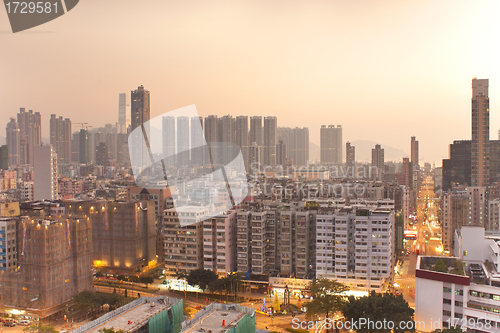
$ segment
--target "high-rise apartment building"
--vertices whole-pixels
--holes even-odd
[[[278,140],[283,141],[286,145],[286,152],[287,158],[292,158],[292,164],[298,166],[307,166],[309,161],[309,131],[307,127],[302,128],[296,127],[297,128],[282,127],[278,127]]]
[[[58,164],[71,163],[71,149],[72,129],[71,120],[68,118],[56,117],[56,115],[52,113],[50,120],[50,143],[53,147],[58,157]]]
[[[210,115],[204,119],[204,128],[205,138],[207,143],[210,147],[207,156],[205,156],[205,163],[209,164],[213,163],[217,164],[218,162],[217,157],[219,153],[218,145],[215,143],[219,142],[219,137],[218,133],[219,121],[218,117],[214,115]]]
[[[277,117],[273,116],[269,116],[264,118],[264,125],[263,129],[264,133],[263,150],[263,157],[262,161],[264,165],[276,165],[276,155],[277,133]]]
[[[374,176],[380,180],[382,176],[382,173],[384,169],[384,149],[380,147],[382,146],[378,144],[377,144],[373,150],[372,148],[372,161],[371,163],[372,167],[375,167],[375,170],[371,171],[373,177]]]
[[[350,142],[347,142],[346,145],[346,166],[352,168],[348,170],[351,170],[355,165],[355,146],[352,146]],[[353,172],[351,171],[350,171],[351,173]]]
[[[443,190],[445,191],[449,190],[453,186],[457,185],[470,186],[471,184],[471,156],[472,140],[458,140],[449,145],[449,159],[443,159],[443,168],[442,172],[443,178]]]
[[[395,214],[393,210],[371,209],[346,207],[337,212],[321,210],[316,214],[316,278],[335,279],[356,289],[382,291],[389,285],[396,256],[395,251],[395,239],[394,234]]]
[[[149,123],[150,117],[150,92],[141,85],[136,90],[131,92],[131,131],[134,131],[138,127],[142,127],[142,130],[135,134],[130,144],[133,150],[131,152],[134,159],[140,159],[134,163],[139,166],[143,166],[148,164],[150,158],[149,154],[150,154],[149,148],[151,143],[146,141],[144,145],[142,142],[144,133],[147,137],[151,136]]]
[[[190,164],[194,166],[202,166],[205,160],[205,156],[207,152],[205,148],[206,143],[204,134],[203,129],[203,117],[191,117],[191,143],[190,160]]]
[[[419,144],[415,136],[412,136],[411,139],[411,164],[414,166],[418,166],[419,164]]]
[[[135,90],[131,92],[131,129],[132,131],[139,126],[150,120],[150,93],[147,89],[146,91],[142,85]]]
[[[176,140],[175,121],[175,117],[171,116],[163,116],[162,119],[162,147],[163,157],[165,160],[165,167],[175,167]]]
[[[407,158],[403,158],[403,177],[404,181],[403,184],[400,184],[411,188],[412,184],[413,174],[413,170],[412,165],[410,159],[406,157]]]
[[[492,184],[500,182],[500,140],[490,140],[489,143],[489,170],[490,184]]]
[[[34,165],[33,169],[34,173],[34,200],[58,200],[58,190],[57,155],[51,145],[46,146],[35,146],[34,157]]]
[[[257,143],[258,147],[263,145],[263,138],[262,121],[262,117],[260,116],[254,116],[250,118],[250,127],[249,140],[250,144],[253,144],[253,142]]]
[[[105,142],[100,142],[98,146],[96,148],[96,163],[97,165],[106,166],[109,164],[109,157],[108,150]]]
[[[32,109],[27,112],[26,113],[25,108],[21,108],[19,113],[17,115],[17,120],[20,132],[20,164],[28,164],[33,165],[34,153],[34,147],[41,144],[41,116],[39,112],[33,113]]]
[[[0,170],[8,170],[9,166],[8,161],[9,154],[8,153],[8,147],[7,145],[4,145],[0,146]]]
[[[122,134],[126,134],[127,133],[127,129],[130,124],[130,121],[128,109],[129,109],[130,105],[128,102],[127,95],[126,93],[121,93],[120,92],[119,97],[118,123],[117,125],[118,127],[118,133]]]
[[[8,148],[8,162],[9,166],[19,165],[21,164],[20,153],[20,130],[17,122],[15,118],[11,118],[9,123],[7,124],[6,131],[6,141]]]
[[[249,133],[248,116],[236,116],[235,141],[236,145],[240,147],[244,162],[248,170],[249,167]]]
[[[225,214],[216,216],[203,221],[203,269],[212,270],[221,276],[225,276],[229,273],[235,271],[237,267],[236,262],[236,212],[231,210]]]
[[[79,162],[82,164],[86,164],[91,162],[91,155],[90,151],[91,143],[90,136],[88,130],[82,128],[79,133]]]
[[[472,81],[472,136],[471,159],[471,182],[472,186],[484,186],[489,184],[489,106],[488,87],[489,83],[488,79],[480,79],[474,78]]]
[[[190,148],[189,139],[190,135],[189,131],[190,127],[189,121],[189,117],[185,116],[181,116],[176,118],[177,122],[176,135],[177,140],[176,144],[177,148],[176,162],[178,167],[184,167],[188,166],[189,162],[189,146]]]
[[[276,146],[276,150],[277,162],[276,160],[277,165],[282,165],[286,164],[287,154],[287,144],[281,140],[280,139],[278,143]]]
[[[199,269],[204,267],[203,260],[203,222],[199,220],[192,224],[185,226],[180,226],[179,213],[174,207],[173,209],[168,209],[163,212],[163,225],[164,247],[165,252],[164,257],[166,275],[173,277],[179,272],[188,273],[194,270]],[[183,213],[191,214],[201,216],[205,216],[206,212],[198,212],[193,206],[193,211]]]
[[[322,125],[320,129],[320,157],[321,163],[326,164],[338,164],[342,163],[343,156],[342,151],[342,126],[338,124],[336,128],[335,125]]]

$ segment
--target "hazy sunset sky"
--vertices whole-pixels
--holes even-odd
[[[470,139],[471,79],[475,77],[490,79],[490,139],[497,139],[500,126],[500,1],[421,1],[366,1],[354,0],[331,1],[256,0],[252,1],[82,0],[72,11],[53,21],[21,33],[12,34],[5,9],[0,7],[0,136],[5,136],[5,124],[22,106],[42,113],[43,137],[48,137],[50,113],[68,117],[74,122],[87,122],[96,127],[118,120],[118,93],[134,90],[141,84],[151,92],[152,117],[183,106],[195,104],[200,115],[274,115],[278,117],[278,126],[309,126],[311,141],[319,145],[319,127],[323,124],[342,124],[345,141],[368,140],[410,151],[410,136],[415,135],[420,142],[420,161],[441,163],[448,153],[448,145],[455,139]]]

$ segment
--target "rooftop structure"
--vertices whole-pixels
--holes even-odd
[[[212,303],[206,307],[206,309],[199,311],[192,320],[183,323],[181,333],[207,332],[216,333],[224,332],[239,333],[255,333],[255,310],[250,308],[243,307],[235,304],[226,304]]]
[[[153,333],[179,331],[181,326],[183,315],[183,301],[174,298],[164,297],[142,297],[101,317],[70,332],[73,333],[98,333],[99,330],[105,328],[112,328],[116,331],[121,330],[131,333],[136,332],[145,333],[143,332]]]

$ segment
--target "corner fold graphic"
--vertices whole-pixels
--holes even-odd
[[[65,14],[62,0],[34,2],[20,2],[8,0],[4,0],[4,4],[9,20],[13,33],[15,33],[29,29],[43,24],[53,20]],[[71,10],[78,4],[79,0],[64,0],[67,11]],[[29,7],[33,3],[35,7]]]

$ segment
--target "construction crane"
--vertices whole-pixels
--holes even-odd
[[[88,131],[89,128],[92,128],[92,126],[89,126],[87,122],[82,122],[84,123],[72,123],[78,126],[76,127],[81,127],[81,129],[84,129]]]

